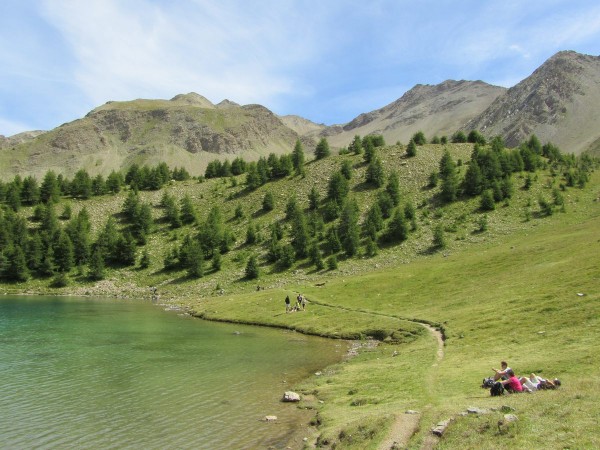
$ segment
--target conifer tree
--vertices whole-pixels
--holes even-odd
[[[380,187],[384,185],[385,179],[385,175],[382,163],[380,157],[374,157],[369,164],[366,171],[366,177],[365,181],[370,184],[374,185],[376,187]]]
[[[40,200],[44,203],[56,203],[60,200],[61,190],[55,172],[49,170],[45,175],[42,184],[40,188]]]
[[[123,204],[122,208],[122,212],[128,222],[133,222],[135,218],[138,209],[141,202],[137,190],[130,190]]]
[[[438,249],[442,249],[446,248],[447,244],[447,242],[445,236],[444,228],[442,224],[438,223],[435,227],[433,231],[433,242],[432,240],[433,247]]]
[[[310,192],[309,193],[308,197],[309,201],[309,209],[314,211],[318,209],[320,200],[320,194],[315,185],[313,185]]]
[[[290,233],[291,239],[291,243],[296,253],[296,257],[300,259],[306,257],[308,252],[308,245],[310,239],[305,215],[300,209],[295,215],[292,222]]]
[[[171,228],[178,228],[182,226],[183,222],[181,216],[180,210],[178,206],[174,197],[170,195],[166,194],[163,198],[161,202],[164,208],[164,217],[169,224]]]
[[[472,159],[469,164],[463,181],[462,188],[464,193],[470,196],[475,196],[479,195],[482,191],[483,187],[483,180],[480,168],[478,163],[476,159]]]
[[[274,208],[274,197],[271,191],[267,191],[264,196],[263,198],[262,207],[263,211],[268,212],[273,210]]]
[[[31,205],[37,205],[40,201],[40,188],[36,178],[32,176],[27,176],[23,181],[21,192],[21,198],[22,204]]]
[[[248,224],[246,231],[246,239],[245,243],[248,245],[256,244],[257,240],[257,227],[254,223],[250,221]]]
[[[350,160],[344,160],[342,163],[340,171],[344,177],[348,180],[352,180],[352,175],[353,169],[352,164]]]
[[[5,270],[4,276],[8,279],[20,282],[23,282],[28,280],[30,276],[25,255],[23,250],[20,245],[16,245],[8,249],[7,254],[8,264]]]
[[[336,203],[341,206],[349,192],[349,183],[347,179],[339,172],[334,172],[331,177],[328,186],[328,198]]]
[[[135,265],[137,254],[137,247],[136,242],[134,238],[130,232],[126,232],[120,235],[116,243],[115,254],[118,262],[122,265],[127,266],[131,266]]]
[[[486,211],[490,211],[495,209],[495,202],[493,192],[491,189],[486,189],[488,190],[484,190],[481,194],[480,205],[481,210]]]
[[[328,230],[326,236],[325,248],[329,254],[334,254],[340,251],[342,247],[337,231],[335,227],[331,226]]]
[[[426,144],[427,142],[426,138],[423,132],[421,131],[417,131],[413,136],[411,140],[417,145],[421,146]]]
[[[389,175],[385,190],[389,195],[391,199],[394,206],[398,206],[400,203],[400,190],[398,173],[396,171],[392,171]]]
[[[372,207],[368,211],[366,218],[363,224],[363,229],[365,236],[372,239],[376,241],[378,232],[382,230],[384,225],[382,213],[378,203],[374,203]]]
[[[103,253],[103,247],[96,245],[93,248],[88,266],[88,277],[93,280],[101,280],[105,278],[105,270],[106,272],[105,263],[105,256]]]
[[[452,142],[455,143],[466,143],[467,141],[467,137],[463,131],[457,131],[452,137]]]
[[[321,270],[324,268],[324,264],[321,252],[317,243],[314,240],[309,249],[309,256],[311,264],[315,266],[317,270]]]
[[[73,268],[74,262],[73,245],[67,233],[61,230],[58,235],[58,238],[54,247],[54,260],[58,271],[62,273],[68,272]]]
[[[104,178],[101,174],[98,174],[92,181],[92,194],[95,196],[100,196],[105,195],[108,191],[108,190],[105,179]]]
[[[285,220],[288,221],[294,220],[295,217],[301,210],[298,204],[297,199],[295,195],[293,195],[288,198],[285,209]]]
[[[408,228],[405,217],[403,212],[400,208],[396,208],[392,218],[388,225],[385,236],[385,240],[392,242],[402,242],[408,238]]]
[[[106,188],[109,193],[115,194],[120,192],[122,188],[125,183],[124,179],[121,173],[113,170],[107,178],[106,183]]]
[[[363,158],[364,160],[367,164],[371,162],[372,160],[376,155],[376,150],[372,140],[367,137],[363,140],[363,147],[364,151]]]
[[[213,256],[211,261],[212,269],[212,270],[216,272],[220,270],[221,270],[222,265],[222,261],[221,254],[218,248],[213,252]]]
[[[195,240],[191,240],[191,246],[188,252],[185,264],[187,269],[187,272],[190,277],[199,278],[204,277],[204,257],[198,242]]]
[[[256,256],[252,255],[253,256],[250,256],[247,262],[245,273],[247,279],[255,279],[259,278],[259,269],[258,262]]]
[[[31,272],[38,272],[41,267],[43,256],[44,249],[42,240],[39,233],[36,232],[28,239],[26,248],[26,252],[27,266]]]
[[[347,199],[344,203],[340,217],[340,222],[338,228],[338,234],[344,251],[347,256],[351,257],[357,254],[359,246],[359,228],[358,224],[359,210],[358,205],[354,199]]]
[[[297,175],[300,174],[305,161],[305,158],[303,146],[300,140],[297,138],[292,154],[292,159],[293,167]]]
[[[416,156],[417,152],[417,148],[416,144],[413,139],[411,139],[408,144],[406,150],[406,152],[407,156],[412,157]]]
[[[458,189],[458,180],[456,170],[456,166],[448,150],[445,151],[440,161],[440,177],[442,178],[441,197],[444,201],[449,202],[456,200]]]
[[[387,218],[391,217],[392,212],[394,207],[394,203],[392,198],[387,191],[380,191],[377,195],[377,203],[381,211],[383,218],[387,219]]]
[[[363,149],[361,137],[359,135],[355,135],[353,141],[350,146],[351,149],[354,154],[357,155],[362,153]]]
[[[75,175],[70,187],[70,192],[71,196],[75,197],[79,197],[83,199],[88,199],[92,197],[92,181],[87,171],[80,169]]]
[[[315,151],[315,158],[318,160],[322,159],[326,157],[330,156],[331,152],[329,146],[329,144],[326,138],[321,138],[321,139],[317,145]]]
[[[187,224],[194,224],[197,220],[197,215],[196,210],[193,204],[190,196],[187,194],[180,200],[180,215],[182,223]]]
[[[136,210],[133,222],[131,226],[131,231],[136,240],[141,244],[145,244],[147,236],[151,231],[154,224],[150,205],[143,203]]]

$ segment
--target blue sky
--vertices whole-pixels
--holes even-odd
[[[559,50],[571,50],[594,55],[600,54],[600,3],[596,0],[490,0],[260,0],[1,0],[0,11],[0,134],[7,136],[33,129],[47,130],[76,119],[109,100],[129,100],[137,98],[170,98],[180,93],[196,92],[217,103],[226,98],[241,104],[260,103],[278,114],[296,114],[319,123],[346,123],[361,113],[377,109],[395,100],[417,83],[436,84],[447,79],[481,80],[510,88]]]

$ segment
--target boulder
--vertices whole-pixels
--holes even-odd
[[[282,402],[299,402],[300,400],[300,396],[299,394],[292,391],[286,391],[283,396]]]
[[[264,421],[269,422],[273,422],[277,420],[277,416],[273,415],[267,415],[266,417],[265,415]]]
[[[431,431],[435,436],[441,437],[449,425],[450,425],[451,419],[448,419],[438,423]]]

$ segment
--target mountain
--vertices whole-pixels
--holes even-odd
[[[71,176],[82,167],[93,175],[100,173],[106,175],[112,170],[125,169],[133,163],[154,165],[164,160],[170,167],[184,167],[193,175],[203,174],[207,163],[223,155],[240,156],[249,161],[270,153],[290,153],[298,135],[267,108],[259,105],[239,105],[228,100],[215,105],[201,95],[192,93],[177,96],[170,100],[138,100],[123,102],[109,102],[89,112],[85,117],[63,125],[45,133],[27,133],[0,140],[0,177],[10,178],[17,174],[34,175],[40,178],[49,170]]]
[[[397,100],[377,110],[361,114],[347,124],[327,126],[293,115],[279,117],[261,105],[240,105],[227,99],[215,105],[197,93],[181,94],[169,100],[138,100],[122,102],[110,102],[93,110],[84,117],[47,132],[27,132],[7,138],[0,135],[0,178],[12,178],[15,174],[43,176],[49,169],[69,176],[82,167],[92,175],[125,169],[134,163],[153,165],[163,161],[171,167],[186,167],[193,176],[201,174],[212,159],[239,156],[250,161],[272,153],[290,153],[296,140],[301,138],[309,152],[318,138],[327,137],[332,148],[347,146],[356,135],[382,134],[388,143],[406,142],[418,131],[423,131],[427,137],[450,135],[460,129],[467,131],[477,129],[487,136],[502,135],[508,146],[516,146],[534,132],[543,143],[551,141],[567,153],[595,152],[600,155],[600,115],[596,113],[600,98],[600,57],[565,51],[551,57],[531,75],[510,89],[491,85],[482,81],[448,80],[436,85],[416,85]]]
[[[293,130],[297,133],[302,136],[310,135],[314,135],[319,133],[329,127],[323,124],[318,124],[313,122],[309,120],[296,115],[286,115],[284,116],[280,116],[280,118],[284,124]]]
[[[380,109],[360,115],[346,125],[331,127],[322,131],[321,135],[326,136],[333,146],[344,146],[349,144],[355,135],[382,134],[388,143],[399,141],[406,143],[416,131],[422,131],[429,137],[452,134],[483,111],[496,99],[504,93],[507,89],[478,81],[460,81],[448,80],[436,85],[417,85],[408,91],[399,99]]]
[[[515,146],[535,133],[542,143],[549,141],[557,145],[565,152],[578,154],[587,150],[600,152],[600,115],[597,110],[600,99],[600,57],[581,54],[571,51],[562,51],[551,57],[528,77],[499,97],[480,114],[463,127],[465,131],[477,129],[487,136],[502,135],[508,146]]]

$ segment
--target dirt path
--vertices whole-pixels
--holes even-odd
[[[378,447],[379,450],[401,449],[406,447],[409,441],[419,428],[421,414],[416,411],[406,411],[397,415],[394,422],[391,427],[387,436]],[[444,357],[444,337],[441,331],[426,323],[399,317],[394,318],[419,324],[427,330],[435,340],[436,344],[436,358],[428,375],[428,379],[432,379],[439,363]],[[430,449],[434,447],[437,440],[432,434],[426,440],[424,444],[424,449]],[[326,307],[338,308],[350,311],[360,312],[351,308],[340,306],[333,306],[329,304],[312,300],[316,304]],[[359,311],[363,313],[391,317],[395,317],[386,314],[368,311]]]
[[[410,439],[418,430],[421,415],[417,412],[413,411],[408,411],[398,415],[388,434],[388,437],[379,445],[379,450],[401,449],[406,447]],[[441,332],[429,325],[421,323],[436,340],[437,344],[436,360],[431,367],[437,367],[439,362],[444,358],[444,340]]]

